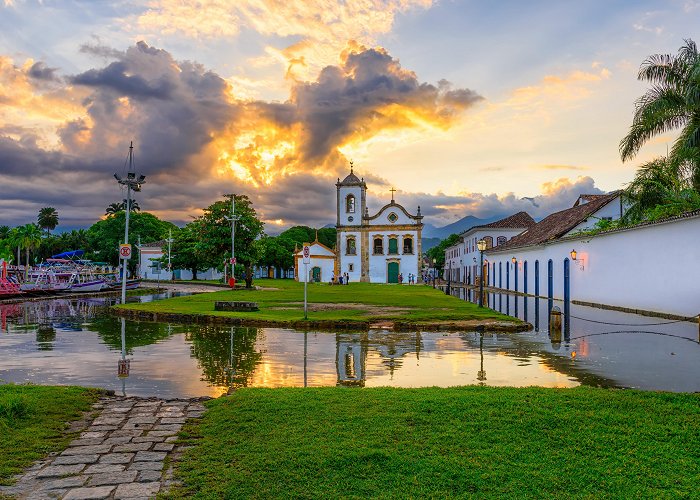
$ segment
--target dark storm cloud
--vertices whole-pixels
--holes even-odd
[[[405,117],[391,115],[385,111],[385,107],[391,105],[403,106],[433,121],[438,122],[449,120],[463,110],[483,98],[470,89],[451,89],[450,83],[443,80],[436,86],[418,82],[414,73],[401,68],[400,63],[382,49],[366,49],[348,53],[342,66],[328,66],[322,70],[317,81],[312,83],[298,83],[293,89],[291,103],[298,109],[298,116],[305,129],[303,152],[306,159],[326,156],[353,134],[367,135],[381,128],[408,126]]]
[[[120,95],[135,98],[151,98],[166,99],[170,98],[174,89],[172,83],[166,79],[160,79],[153,81],[149,81],[139,76],[131,75],[127,75],[128,65],[123,62],[115,62],[100,70],[93,69],[72,78],[71,81],[73,84],[104,88],[111,88]]]
[[[45,63],[41,62],[35,62],[29,69],[27,73],[30,77],[41,80],[45,80],[50,81],[58,79],[56,75],[57,68],[52,68],[48,67]]]

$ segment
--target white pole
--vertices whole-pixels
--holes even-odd
[[[127,182],[127,199],[126,208],[125,231],[125,235],[124,240],[125,244],[128,244],[129,228],[130,203],[131,199],[130,192],[131,194],[131,185]],[[127,259],[122,259],[122,284],[121,303],[125,305],[126,299],[126,293]],[[131,161],[131,152],[133,148],[133,144],[130,148],[130,163]]]
[[[307,317],[307,294],[308,272],[308,264],[304,263],[305,272],[304,289],[304,318],[306,321]]]

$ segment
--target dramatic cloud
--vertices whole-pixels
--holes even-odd
[[[279,37],[292,37],[299,40],[282,49],[268,46],[264,57],[256,59],[258,65],[281,63],[287,68],[289,76],[300,79],[311,78],[322,67],[333,63],[348,41],[354,40],[366,44],[375,44],[375,35],[386,33],[391,30],[396,15],[415,8],[429,8],[433,0],[357,0],[350,2],[338,2],[334,0],[241,0],[234,2],[227,0],[156,0],[151,3],[150,8],[137,17],[135,24],[139,29],[157,35],[167,35],[180,34],[197,39],[227,37],[234,37],[245,27],[263,35]]]
[[[84,209],[62,217],[80,224],[101,215],[105,205],[120,198],[110,174],[123,171],[129,142],[134,139],[137,170],[149,177],[140,202],[143,208],[184,223],[224,192],[248,193],[257,203],[264,218],[281,224],[301,222],[301,213],[308,220],[333,222],[333,186],[336,176],[345,175],[348,161],[340,151],[344,146],[370,140],[373,136],[404,130],[428,131],[449,129],[480,96],[468,89],[454,89],[444,80],[434,85],[420,82],[414,73],[405,69],[382,48],[370,49],[353,43],[342,53],[339,65],[325,67],[314,82],[296,82],[286,103],[236,99],[229,82],[195,62],[175,60],[168,52],[140,42],[123,52],[100,46],[84,46],[81,51],[106,60],[104,65],[70,76],[59,76],[56,70],[30,60],[19,67],[7,58],[0,59],[0,78],[13,92],[0,93],[0,100],[7,104],[0,113],[0,193],[6,202],[41,199],[43,204],[55,199],[38,194],[57,182],[65,183],[84,203],[95,203],[89,216]],[[45,124],[44,130],[22,120],[33,109]]]

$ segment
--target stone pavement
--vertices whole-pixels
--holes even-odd
[[[172,463],[182,451],[182,447],[176,445],[177,433],[188,418],[200,418],[206,409],[199,400],[176,400],[146,399],[127,397],[109,397],[102,399],[92,407],[100,413],[81,434],[63,452],[36,463],[19,477],[15,485],[0,488],[0,493],[22,499],[60,498],[67,500],[112,498],[117,499],[152,498],[172,485]],[[165,463],[170,467],[164,470]]]

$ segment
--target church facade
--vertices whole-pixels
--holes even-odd
[[[423,225],[419,206],[415,216],[394,200],[393,191],[391,201],[385,205],[374,215],[370,215],[366,203],[367,186],[363,179],[358,178],[353,172],[351,163],[351,172],[345,179],[337,182],[337,210],[336,275],[348,274],[351,282],[398,283],[401,275],[405,284],[410,274],[416,276],[416,283],[421,277],[421,237]]]

